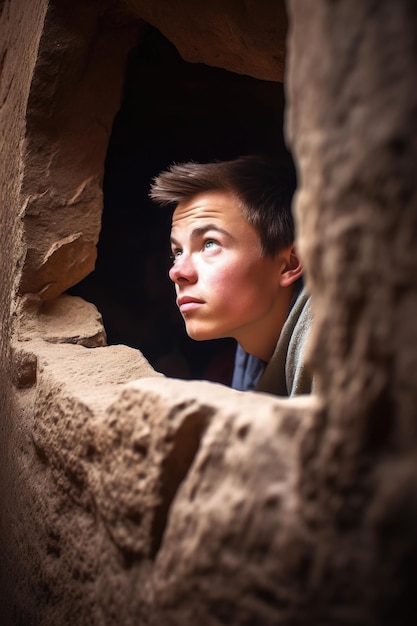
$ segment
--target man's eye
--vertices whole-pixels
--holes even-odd
[[[218,247],[218,242],[210,239],[211,240],[206,240],[204,243],[204,249],[208,249],[209,250],[215,248],[217,245]]]
[[[176,260],[181,256],[182,252],[182,250],[176,249],[177,250],[172,250],[172,252],[170,258],[173,264],[175,264]]]

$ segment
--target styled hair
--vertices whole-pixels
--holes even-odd
[[[203,192],[218,191],[230,192],[236,198],[245,219],[259,234],[263,256],[271,256],[294,242],[294,225],[291,209],[291,203],[296,184],[295,168],[289,163],[283,164],[269,157],[250,155],[227,161],[218,161],[207,163],[197,163],[192,161],[180,164],[174,164],[154,178],[149,195],[151,199],[161,206],[175,206]]]

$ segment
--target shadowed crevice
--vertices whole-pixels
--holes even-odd
[[[199,449],[201,440],[209,423],[209,419],[214,411],[209,407],[201,407],[199,411],[194,412],[186,417],[175,435],[175,440],[172,448],[162,464],[160,488],[160,503],[156,508],[152,524],[151,539],[151,558],[155,559],[162,543],[171,505],[182,482],[188,473]]]

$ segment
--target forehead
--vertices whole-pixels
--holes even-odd
[[[198,194],[187,200],[178,204],[173,213],[172,220],[172,231],[189,226],[207,221],[224,226],[228,225],[231,227],[241,224],[245,224],[249,225],[244,218],[236,198],[231,192],[223,191],[211,191]]]

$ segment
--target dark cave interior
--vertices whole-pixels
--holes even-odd
[[[182,319],[175,305],[174,288],[168,277],[170,212],[154,206],[148,197],[150,183],[153,177],[174,162],[223,160],[254,152],[271,154],[284,159],[288,158],[283,135],[284,89],[281,83],[263,81],[200,64],[191,64],[182,60],[174,46],[155,29],[149,26],[138,46],[131,53],[127,68],[122,104],[114,122],[105,165],[103,217],[95,271],[68,292],[95,303],[101,312],[110,345],[122,343],[141,350],[156,370],[173,377],[211,380],[227,384],[231,381],[235,343],[231,338],[196,343],[186,335]]]

